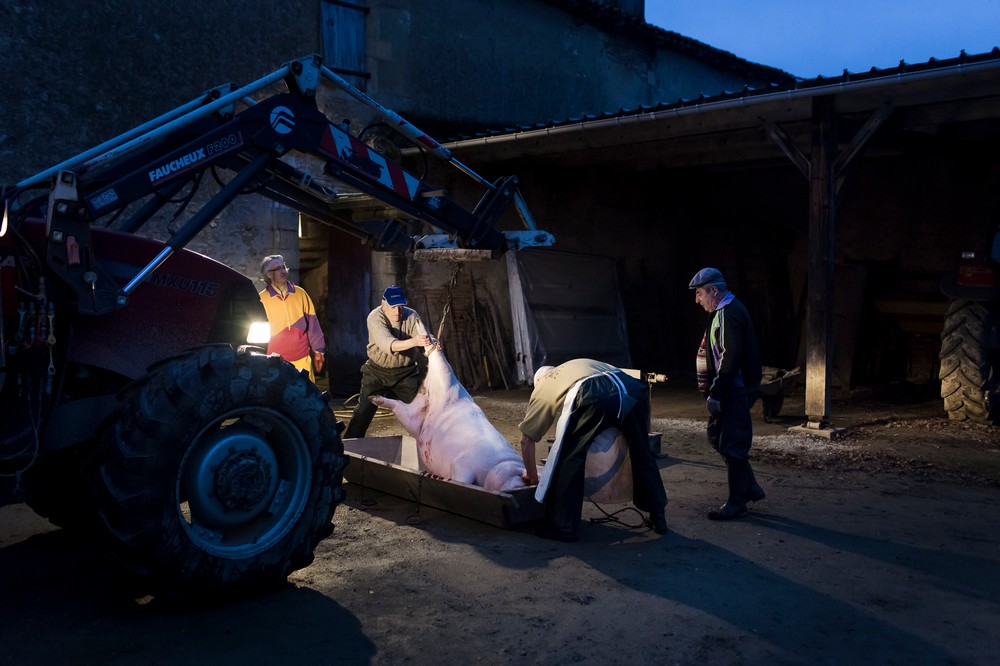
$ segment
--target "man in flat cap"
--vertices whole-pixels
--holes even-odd
[[[367,318],[368,340],[367,350],[368,358],[362,368],[362,379],[359,400],[344,434],[344,438],[355,438],[364,436],[378,408],[368,398],[373,395],[381,395],[397,399],[407,403],[411,402],[417,394],[426,373],[426,363],[418,362],[423,352],[423,348],[432,342],[416,312],[406,306],[407,302],[404,292],[398,285],[385,288],[380,306],[371,311]]]
[[[709,313],[706,330],[697,353],[697,376],[699,389],[705,395],[708,412],[707,434],[710,444],[723,456],[727,467],[729,492],[727,500],[720,508],[707,513],[710,520],[732,520],[746,515],[748,501],[764,500],[765,492],[756,481],[749,459],[752,437],[751,408],[759,394],[762,369],[759,349],[754,329],[747,309],[728,289],[724,277],[718,269],[709,267],[698,271],[689,283],[689,288],[695,291],[695,302]]]

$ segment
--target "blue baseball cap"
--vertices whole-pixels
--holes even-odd
[[[402,289],[398,286],[393,285],[386,288],[383,294],[383,299],[389,306],[394,307],[407,304],[406,298]]]

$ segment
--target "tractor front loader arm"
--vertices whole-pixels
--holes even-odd
[[[50,190],[46,230],[49,247],[46,259],[54,271],[78,293],[81,313],[99,314],[126,304],[130,293],[173,254],[185,246],[239,194],[256,192],[315,220],[353,236],[378,250],[459,249],[485,251],[493,258],[510,249],[553,244],[553,237],[536,228],[513,175],[490,182],[459,162],[441,145],[322,66],[320,57],[313,55],[291,61],[275,72],[247,86],[220,86],[175,110],[19,183],[18,191],[47,186]],[[418,178],[330,120],[316,107],[317,88],[329,82],[380,113],[404,136],[460,169],[485,190],[474,210],[465,209],[438,188]],[[196,189],[206,171],[232,173],[229,179],[167,242],[163,251],[119,289],[103,274],[89,241],[88,226],[103,217],[115,221],[123,212],[136,210],[119,224],[121,231],[136,232],[184,188]],[[348,188],[336,189],[286,159],[295,153],[320,162],[323,173]],[[520,231],[500,231],[495,226],[512,201],[527,229]],[[371,219],[358,220],[352,211],[360,198],[377,202],[383,212]],[[432,226],[436,234],[418,234],[418,223]],[[283,82],[288,91],[271,92],[271,87]]]

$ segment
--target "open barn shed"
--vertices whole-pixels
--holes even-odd
[[[809,421],[822,424],[828,416],[831,391],[869,384],[903,381],[934,388],[940,332],[948,302],[938,285],[953,272],[962,250],[986,251],[1000,219],[1000,172],[994,156],[1000,144],[1000,51],[982,54],[797,82],[791,85],[721,92],[715,95],[467,137],[447,144],[461,160],[482,166],[489,173],[517,172],[540,225],[557,236],[557,251],[615,258],[633,365],[682,377],[693,375],[693,357],[704,319],[686,286],[691,275],[705,265],[718,266],[755,316],[766,363],[783,369],[805,363]]]

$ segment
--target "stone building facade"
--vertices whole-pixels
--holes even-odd
[[[322,54],[326,64],[387,107],[398,112],[440,140],[594,114],[788,80],[788,75],[643,23],[643,0],[358,0],[351,2],[284,0],[198,3],[176,0],[145,3],[128,0],[100,0],[88,3],[86,13],[71,4],[9,0],[0,7],[0,75],[4,93],[0,103],[0,183],[16,183],[226,83],[248,84],[293,58],[312,53]],[[447,270],[411,270],[404,258],[374,254],[355,240],[300,219],[295,212],[251,194],[237,200],[188,246],[257,279],[257,264],[266,254],[281,253],[319,305],[331,342],[331,374],[352,375],[363,356],[363,318],[386,282],[409,280],[432,320],[442,312]],[[378,117],[348,96],[336,95],[320,100],[331,120],[347,119],[355,133]],[[165,239],[194,213],[192,209],[154,219],[142,232]],[[506,288],[502,267],[482,269],[482,287],[491,299],[503,302]],[[210,193],[209,182],[193,203]]]

